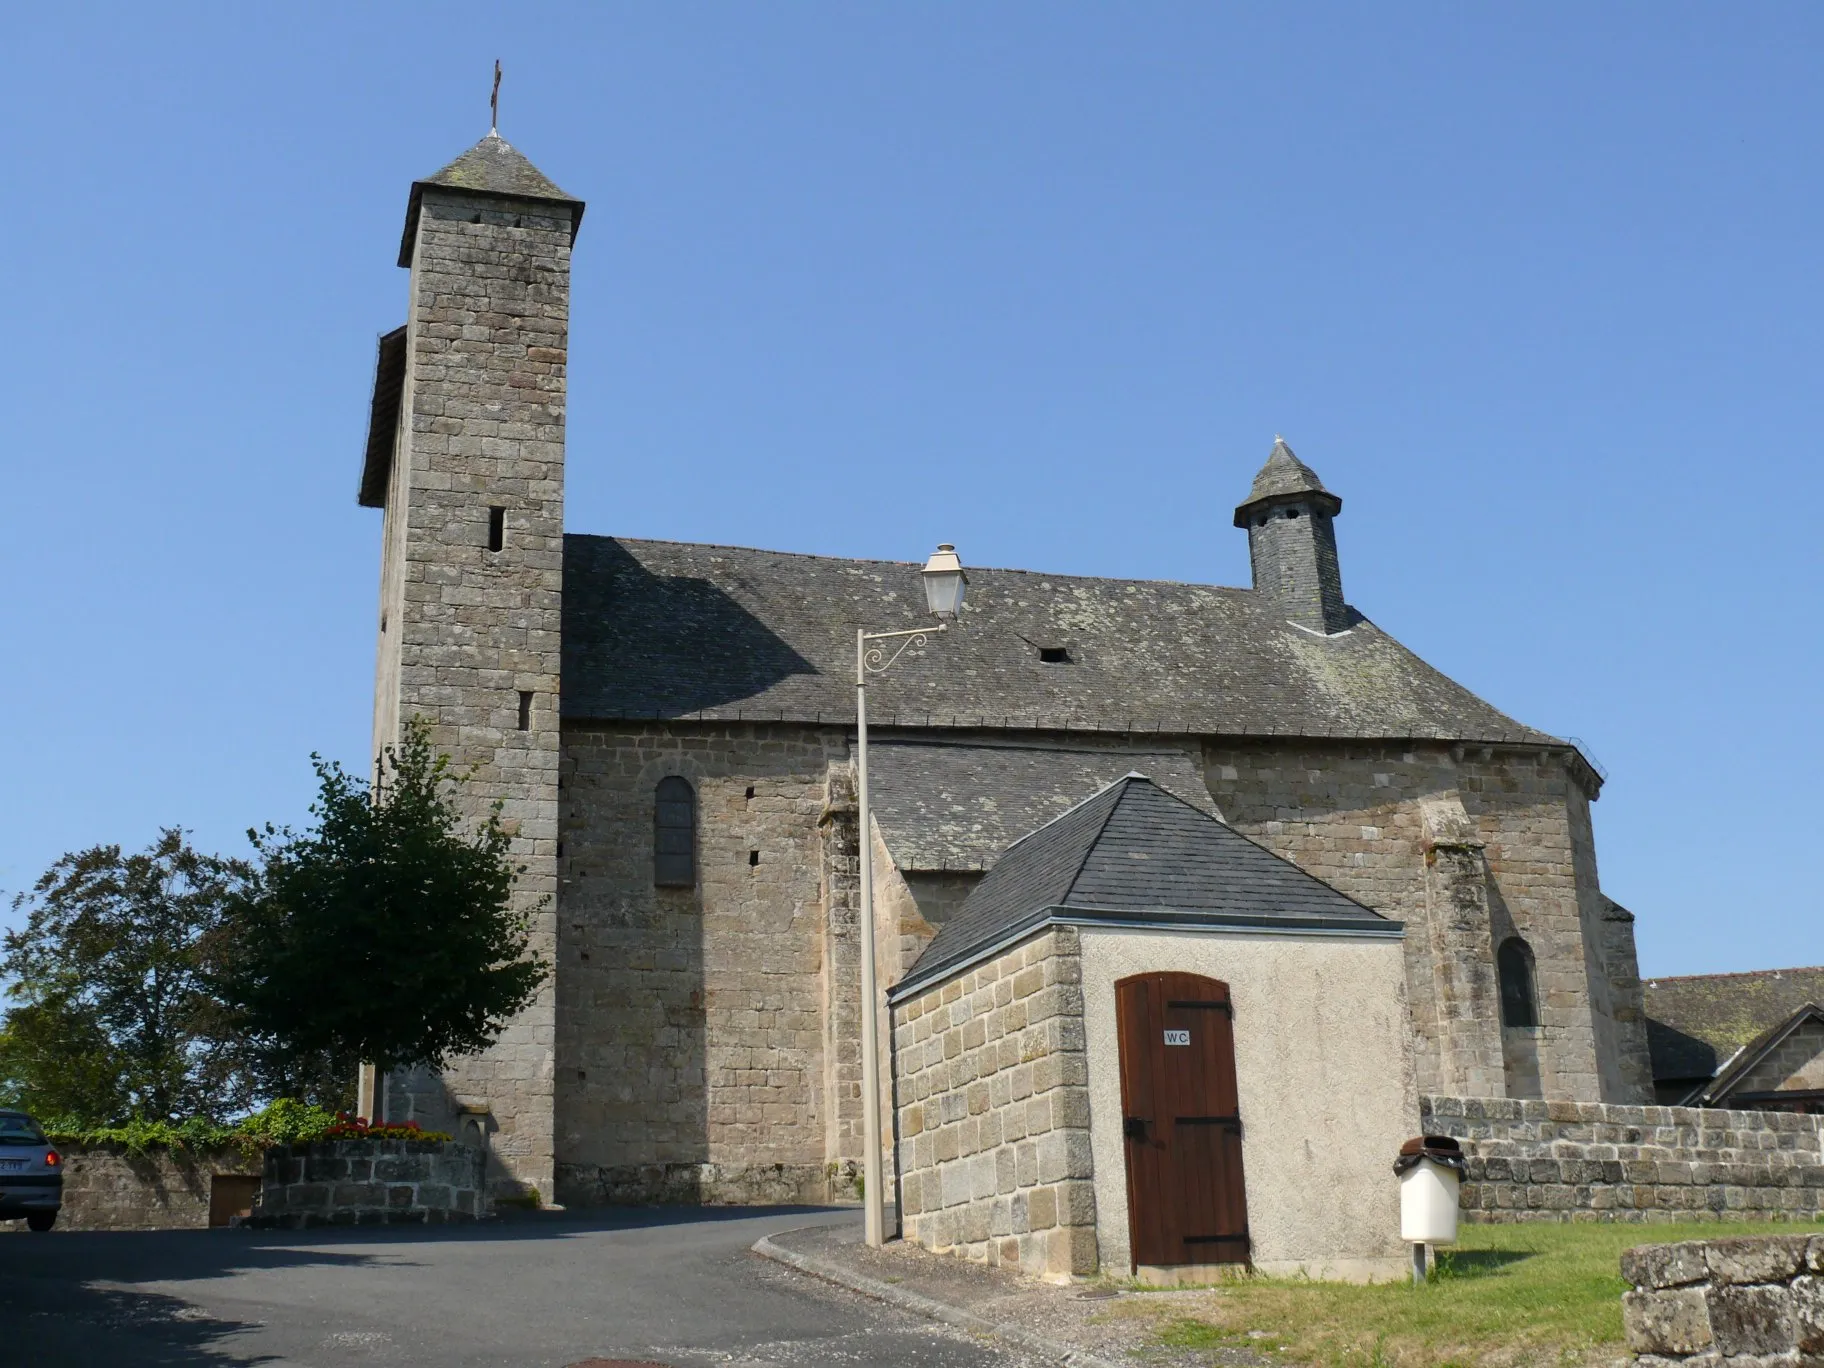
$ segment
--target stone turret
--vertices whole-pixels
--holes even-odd
[[[411,188],[398,264],[410,268],[408,320],[382,338],[360,503],[385,509],[374,729],[375,750],[395,742],[405,721],[417,715],[431,723],[433,744],[474,776],[462,795],[478,819],[500,799],[516,862],[525,865],[515,896],[533,918],[535,949],[555,961],[565,397],[571,247],[584,208],[493,133],[449,165]],[[494,1185],[553,1194],[555,990],[549,981],[539,999],[482,1055],[458,1060],[441,1079],[415,1079],[408,1088],[412,1115],[490,1144]],[[400,1106],[377,1099],[394,1116]]]
[[[1341,499],[1326,490],[1315,473],[1298,459],[1283,438],[1276,438],[1272,451],[1253,482],[1248,499],[1235,510],[1235,525],[1248,530],[1254,590],[1274,599],[1287,620],[1314,632],[1328,634],[1346,630],[1352,619],[1343,597],[1332,519],[1341,509]]]

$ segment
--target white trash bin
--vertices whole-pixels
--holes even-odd
[[[1452,1244],[1457,1241],[1459,1193],[1464,1161],[1458,1141],[1448,1136],[1423,1136],[1406,1141],[1393,1168],[1400,1181],[1401,1238],[1413,1246],[1413,1281],[1424,1282],[1426,1246]]]

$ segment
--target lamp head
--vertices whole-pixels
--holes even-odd
[[[924,583],[929,611],[941,619],[955,619],[960,611],[967,579],[953,544],[940,544],[921,571]]]

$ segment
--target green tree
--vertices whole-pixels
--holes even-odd
[[[513,865],[498,802],[475,829],[467,831],[456,801],[465,777],[452,774],[449,757],[433,753],[427,726],[414,718],[397,747],[384,750],[374,786],[313,755],[319,786],[312,828],[301,834],[271,828],[249,833],[260,855],[261,878],[235,912],[234,951],[218,983],[221,995],[273,1074],[328,1065],[350,1079],[361,1061],[389,1069],[418,1066],[440,1068],[453,1056],[477,1052],[496,1040],[511,1017],[533,1000],[549,968],[529,952],[529,916],[511,905],[513,884],[524,868]]]
[[[19,1004],[7,1011],[0,1027],[0,1106],[25,1109],[40,1118],[78,1127],[116,1122],[131,1112],[120,1058],[92,1012],[65,999],[48,998]]]
[[[254,873],[246,863],[198,853],[174,827],[143,852],[127,856],[113,844],[66,855],[12,903],[26,923],[5,935],[0,965],[12,1003],[0,1025],[0,1092],[28,1109],[89,1124],[117,1122],[131,1116],[167,1121],[196,1115],[220,1118],[245,1109],[256,1087],[245,1056],[210,993],[205,949]]]

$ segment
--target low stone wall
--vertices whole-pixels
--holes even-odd
[[[857,1162],[839,1164],[791,1165],[684,1163],[614,1166],[558,1164],[557,1169],[557,1197],[566,1206],[633,1205],[823,1205],[858,1201]]]
[[[904,1168],[900,1189],[905,1237],[927,1248],[1055,1278],[1094,1273],[1098,1262],[1078,932],[1056,927],[911,998],[893,1007],[900,1151]]]
[[[162,1148],[133,1153],[119,1146],[93,1146],[58,1142],[55,1146],[63,1160],[64,1188],[56,1229],[74,1231],[114,1231],[204,1228],[210,1226],[212,1196],[217,1176],[243,1176],[237,1191],[245,1194],[262,1169],[259,1155],[231,1147],[215,1150],[169,1150]],[[25,1228],[23,1221],[0,1221],[0,1230]]]
[[[257,1227],[290,1229],[332,1225],[429,1224],[473,1220],[491,1213],[485,1195],[485,1150],[448,1141],[363,1139],[276,1146],[267,1151],[261,1197],[249,1223]]]
[[[1519,1100],[1421,1097],[1421,1121],[1424,1132],[1453,1136],[1463,1143],[1467,1167],[1460,1201],[1465,1221],[1497,1222],[1596,1220],[1641,1222],[1716,1219],[1814,1219],[1824,1212],[1824,1117],[1788,1113]]]
[[[1645,1368],[1681,1364],[1696,1368],[1779,1368],[1824,1362],[1824,1269],[1824,1237],[1796,1235],[1641,1246],[1622,1255],[1622,1275],[1634,1288],[1623,1296],[1624,1323],[1629,1345]]]

